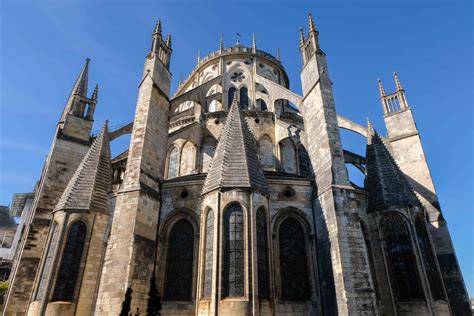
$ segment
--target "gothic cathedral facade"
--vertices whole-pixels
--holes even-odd
[[[388,135],[380,135],[369,122],[364,127],[337,114],[326,56],[319,41],[319,33],[310,14],[308,32],[300,31],[301,72],[302,96],[292,92],[281,60],[257,48],[255,36],[249,48],[240,43],[225,48],[222,37],[219,49],[202,58],[185,81],[180,83],[174,95],[170,94],[171,79],[170,64],[172,53],[171,36],[163,37],[160,21],[154,28],[150,50],[146,57],[133,122],[110,130],[107,121],[96,135],[91,133],[98,96],[98,87],[88,96],[89,59],[82,70],[63,111],[35,193],[33,209],[15,257],[3,315],[158,315],[198,315],[471,315],[466,289],[425,157],[417,127],[403,87],[395,74],[395,92],[387,94],[379,80],[379,91]],[[340,129],[350,130],[367,140],[366,155],[362,156],[343,149],[341,142]],[[111,157],[109,144],[119,137],[131,133],[129,149],[115,157]],[[354,164],[366,177],[361,188],[349,180],[346,164]]]

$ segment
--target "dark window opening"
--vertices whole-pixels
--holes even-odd
[[[265,213],[262,208],[257,211],[257,254],[258,276],[258,294],[260,299],[269,299],[270,297],[269,281],[268,252],[267,222],[266,218]]]
[[[232,87],[228,90],[228,108],[230,109],[231,106],[236,92],[236,88]]]
[[[300,144],[297,149],[298,153],[299,171],[300,175],[306,177],[311,177],[311,166],[309,157],[307,152],[303,145]]]
[[[246,87],[242,87],[240,90],[240,105],[241,109],[246,110],[249,108],[249,103],[248,90]]]
[[[206,226],[205,254],[205,260],[204,281],[204,285],[203,298],[210,298],[212,293],[212,281],[213,259],[213,244],[214,226],[213,211],[209,210],[207,215]]]
[[[234,204],[227,209],[224,220],[224,264],[223,287],[223,297],[239,297],[244,296],[244,254],[245,250],[244,239],[243,211],[239,204]]]

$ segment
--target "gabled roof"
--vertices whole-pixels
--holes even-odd
[[[111,164],[107,122],[106,122],[93,143],[91,147],[71,179],[54,210],[87,210],[106,213],[109,211],[108,206],[108,196],[111,186]]]
[[[421,205],[405,176],[396,163],[389,150],[389,145],[386,140],[380,137],[369,122],[368,133],[367,153],[366,155],[367,163],[366,170],[367,174],[364,185],[365,188],[368,192],[368,211],[384,208],[389,206],[406,205]]]
[[[211,162],[202,193],[205,194],[216,189],[249,188],[264,194],[268,194],[268,189],[262,168],[257,155],[257,147],[256,142],[239,107],[235,97],[230,109],[213,158]]]

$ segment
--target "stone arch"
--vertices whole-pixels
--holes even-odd
[[[266,134],[265,134],[259,139],[258,144],[258,151],[260,162],[264,170],[274,170],[275,168],[275,159],[273,143],[271,138]]]
[[[190,175],[191,174],[196,173],[196,146],[191,141],[187,141],[182,148],[181,153],[180,166],[180,170],[179,172],[180,176]]]
[[[217,140],[211,136],[208,136],[203,139],[201,146],[200,155],[200,160],[201,172],[205,173],[206,172],[207,172],[214,156],[217,144]]]
[[[294,142],[288,137],[279,142],[280,162],[281,167],[283,171],[291,174],[297,174],[297,165],[296,161],[297,157]]]

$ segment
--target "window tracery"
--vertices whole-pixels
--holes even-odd
[[[223,287],[223,297],[237,297],[244,296],[244,253],[245,249],[244,240],[244,234],[243,211],[239,204],[233,204],[226,211],[224,222],[224,234],[225,238],[224,243],[224,264]]]
[[[168,178],[173,178],[178,176],[179,155],[179,153],[178,148],[174,146],[170,153],[169,152],[168,165]]]

